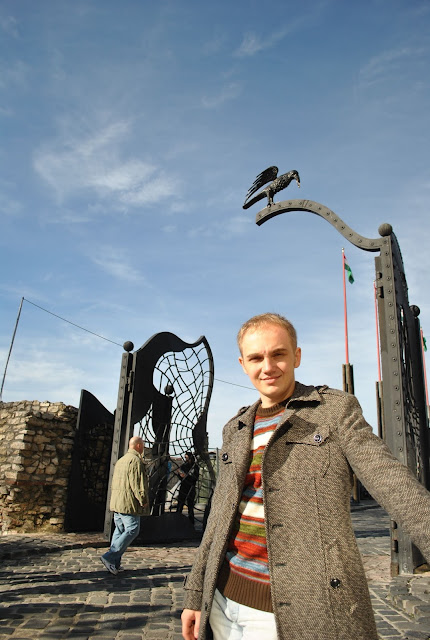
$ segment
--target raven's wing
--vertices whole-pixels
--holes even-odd
[[[246,196],[245,203],[250,197],[252,195],[262,187],[269,182],[273,181],[277,177],[278,171],[278,167],[274,166],[271,166],[259,174],[256,178],[253,184],[249,189]]]

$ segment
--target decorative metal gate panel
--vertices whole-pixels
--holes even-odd
[[[114,416],[100,403],[96,397],[86,390],[82,390],[75,437],[69,481],[65,519],[65,531],[103,531],[106,497],[108,492],[109,470],[113,433]]]
[[[382,369],[382,412],[383,434],[388,445],[395,456],[411,470],[425,487],[430,490],[429,457],[429,426],[426,408],[424,374],[420,342],[419,307],[409,306],[407,285],[403,262],[397,239],[390,224],[382,224],[379,228],[380,238],[370,239],[359,235],[336,214],[325,206],[309,200],[290,200],[270,204],[257,214],[255,222],[259,225],[280,214],[291,211],[306,211],[316,214],[329,222],[340,234],[357,247],[367,251],[381,253],[375,259]],[[424,560],[418,550],[396,523],[392,522],[392,575],[411,573]]]
[[[213,464],[209,455],[206,429],[207,415],[213,384],[213,358],[208,342],[204,336],[192,344],[186,343],[172,333],[162,332],[155,335],[133,354],[124,354],[123,359],[111,462],[111,475],[116,460],[126,452],[129,438],[133,435],[140,435],[145,443],[145,455],[149,479],[151,516],[142,519],[140,542],[180,539],[197,536],[204,517],[204,509],[215,482]],[[177,511],[178,470],[183,462],[181,458],[187,450],[195,453],[199,469],[199,478],[196,511],[198,526],[193,527],[188,518]],[[111,527],[111,515],[107,505],[105,523],[105,535],[109,538]]]

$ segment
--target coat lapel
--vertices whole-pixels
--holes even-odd
[[[251,443],[253,435],[253,431],[255,416],[259,401],[250,406],[246,412],[237,417],[236,431],[231,444],[231,450],[232,460],[235,471],[235,476],[238,484],[242,489],[245,476],[249,468],[251,452]]]

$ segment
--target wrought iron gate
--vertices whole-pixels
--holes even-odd
[[[420,338],[419,307],[409,306],[406,276],[398,242],[390,224],[382,224],[379,228],[380,238],[370,239],[359,235],[331,210],[319,203],[308,200],[290,200],[271,204],[257,214],[256,222],[259,226],[274,216],[291,211],[305,211],[316,214],[329,222],[340,234],[357,247],[367,251],[381,253],[375,259],[383,385],[381,403],[382,408],[383,434],[388,445],[395,456],[411,470],[425,487],[430,490],[429,457],[429,425],[426,407],[424,375]],[[413,573],[414,569],[425,561],[419,551],[396,523],[392,522],[391,538],[392,544],[392,575]]]
[[[140,435],[145,443],[145,456],[149,479],[151,516],[143,519],[138,542],[148,542],[198,537],[204,517],[204,510],[215,481],[213,463],[209,454],[206,429],[207,415],[213,384],[213,359],[210,347],[204,335],[194,343],[186,343],[172,333],[162,332],[155,335],[132,354],[133,345],[130,341],[123,346],[127,352],[123,354],[111,457],[110,481],[115,463],[127,450],[129,438],[133,435]],[[199,471],[200,501],[196,509],[196,518],[200,526],[194,527],[188,518],[177,512],[177,498],[178,470],[183,462],[181,458],[188,450],[196,455]],[[108,493],[104,530],[106,538],[110,537],[112,520]]]
[[[100,403],[96,397],[86,390],[82,390],[73,450],[71,469],[69,479],[65,517],[65,530],[81,532],[86,531],[103,531],[106,497],[108,492],[109,466],[112,445],[114,416]]]

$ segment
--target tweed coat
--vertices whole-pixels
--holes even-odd
[[[364,419],[359,403],[353,395],[325,387],[317,388],[296,383],[294,394],[289,400],[280,422],[268,443],[262,458],[262,484],[272,599],[279,640],[378,640],[365,574],[350,520],[350,501],[353,471],[375,499],[410,536],[426,558],[430,561],[430,494],[393,455]],[[225,555],[229,536],[234,523],[250,458],[250,447],[257,404],[242,409],[224,428],[219,474],[206,530],[191,570],[185,581],[185,608],[202,611],[199,640],[212,637],[208,621],[218,574]]]

